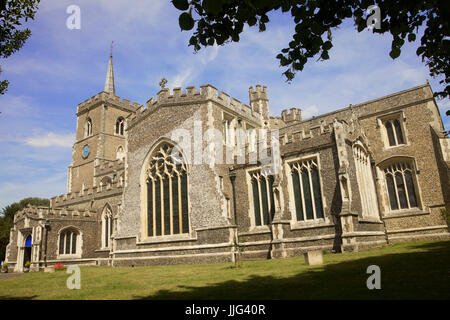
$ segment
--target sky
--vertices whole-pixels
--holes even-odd
[[[303,119],[424,84],[429,80],[433,91],[443,90],[438,80],[430,77],[427,67],[415,53],[420,41],[406,43],[399,58],[392,60],[389,54],[392,39],[390,35],[377,35],[368,30],[358,33],[349,19],[339,29],[333,30],[333,47],[330,51],[330,60],[322,61],[310,60],[303,71],[290,83],[286,82],[276,56],[290,41],[295,28],[289,13],[273,12],[265,32],[259,33],[257,27],[245,28],[239,42],[203,49],[196,53],[187,45],[192,32],[181,31],[178,25],[179,11],[167,0],[82,0],[42,0],[35,20],[25,24],[32,30],[32,35],[22,49],[6,60],[0,60],[2,71],[0,78],[10,80],[8,92],[0,97],[0,208],[26,197],[53,197],[67,192],[67,169],[70,164],[76,128],[76,106],[82,102],[103,90],[110,50],[110,42],[114,41],[114,65],[116,92],[118,96],[143,104],[160,90],[159,82],[164,76],[170,88],[210,84],[249,105],[248,88],[259,84],[267,86],[271,116],[279,116],[282,110],[293,107],[302,108]],[[80,30],[67,28],[66,22],[70,15],[66,11],[71,4],[80,7]],[[450,130],[450,117],[445,117],[445,111],[450,109],[450,102],[446,99],[438,102],[446,130]]]

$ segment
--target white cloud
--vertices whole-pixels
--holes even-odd
[[[188,79],[189,81],[192,73],[192,69],[191,67],[187,67],[173,78],[171,88],[183,87]]]
[[[75,134],[57,134],[50,132],[44,135],[31,137],[26,139],[25,142],[28,145],[34,147],[72,147],[75,140]]]
[[[319,114],[319,108],[315,105],[311,105],[313,106],[309,106],[302,109],[302,119],[306,119]]]

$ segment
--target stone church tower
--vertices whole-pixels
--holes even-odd
[[[97,181],[94,170],[95,166],[101,163],[113,162],[117,159],[123,159],[125,155],[125,120],[130,114],[135,113],[137,106],[131,105],[125,98],[122,102],[115,94],[115,87],[112,55],[111,51],[107,72],[104,90],[97,95],[78,105],[77,110],[77,118],[76,141],[73,146],[72,161],[68,171],[68,193],[84,191],[94,187],[98,187],[101,181]]]

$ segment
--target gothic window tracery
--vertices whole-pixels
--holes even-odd
[[[295,200],[296,217],[297,221],[314,220],[324,218],[323,209],[318,167],[316,158],[301,161],[290,164],[293,193]]]
[[[273,189],[273,185],[274,179],[272,175],[267,175],[259,170],[250,173],[252,190],[253,205],[255,221],[255,226],[268,225],[272,220],[274,215],[275,209]]]
[[[149,237],[181,234],[189,232],[188,186],[186,165],[180,152],[173,148],[175,147],[169,143],[165,143],[156,149],[150,159],[146,172],[147,202],[147,228]]]
[[[415,182],[414,171],[411,163],[407,161],[392,163],[384,169],[387,189],[391,211],[418,207],[418,198],[417,198]]]

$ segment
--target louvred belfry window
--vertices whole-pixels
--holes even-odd
[[[175,149],[173,145],[164,142],[154,153],[151,157],[147,170],[147,207],[148,237],[163,236],[188,233],[189,229],[188,187],[186,166],[183,160],[181,153]]]
[[[322,202],[322,198],[319,177],[319,173],[316,159],[310,159],[293,163],[290,165],[291,169],[291,175],[293,190],[295,201],[296,215],[297,221],[311,220],[324,218]]]

